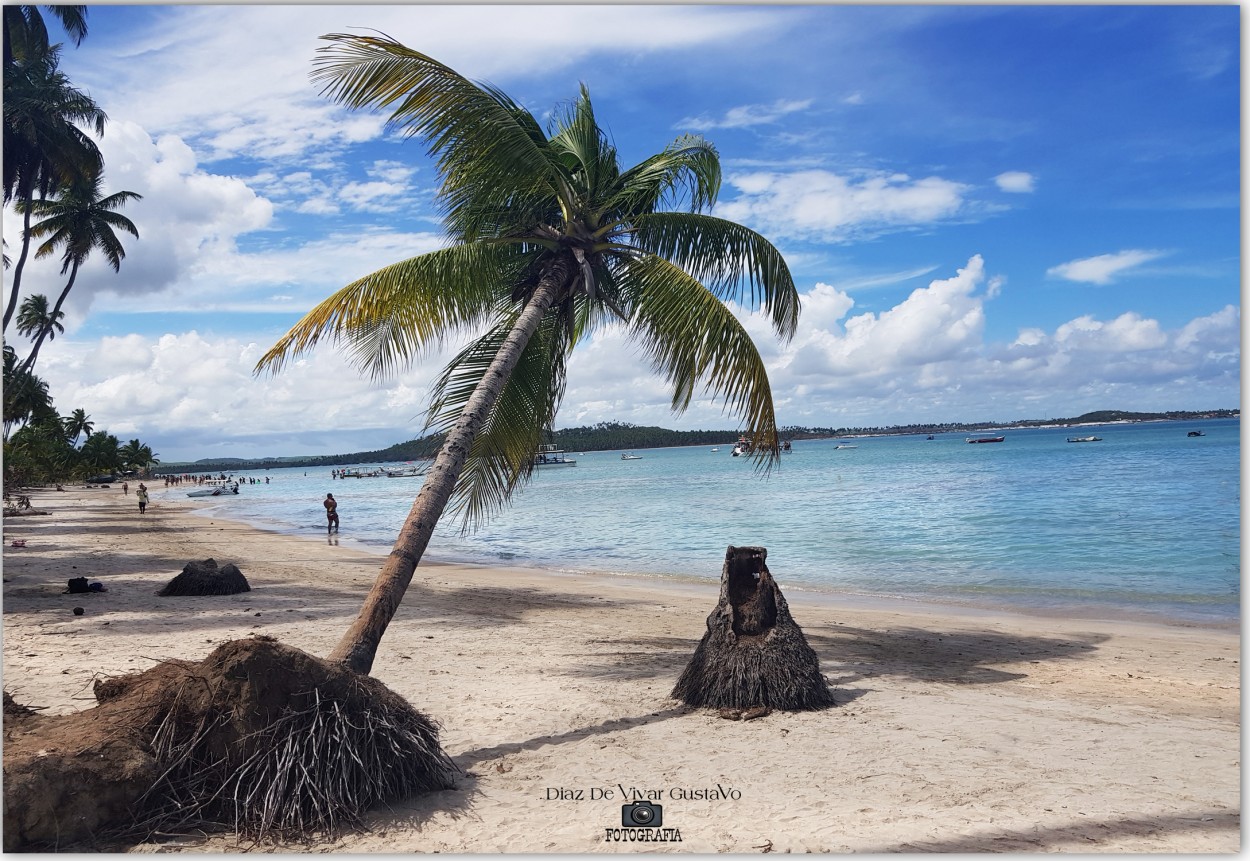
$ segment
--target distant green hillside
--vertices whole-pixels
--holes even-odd
[[[957,423],[923,423],[885,427],[785,427],[780,429],[782,438],[794,440],[861,435],[920,434],[967,431],[989,427],[1003,428],[1132,421],[1185,420],[1239,417],[1239,410],[1220,409],[1205,411],[1179,411],[1147,413],[1110,410],[1091,412],[1072,418],[1035,419],[1004,422],[995,420]],[[657,448],[681,446],[732,444],[740,435],[740,430],[708,430],[684,431],[614,422],[602,422],[595,425],[557,430],[548,434],[545,440],[564,450],[576,452]],[[313,457],[278,457],[259,459],[217,458],[188,462],[168,462],[153,470],[155,474],[192,472],[199,473],[287,467],[317,467],[404,462],[434,457],[444,438],[439,434],[402,442],[381,450]]]

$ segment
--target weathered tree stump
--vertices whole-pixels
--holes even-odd
[[[818,657],[791,616],[786,601],[764,562],[768,551],[762,547],[729,547],[726,552],[718,604],[707,619],[707,631],[670,695],[689,705],[700,707],[744,709],[762,707],[784,710],[818,710],[834,705],[834,697],[821,671]]]
[[[180,574],[176,576],[157,593],[161,596],[195,596],[236,594],[250,591],[250,585],[238,567],[232,562],[219,567],[214,559],[210,558],[205,560],[189,562]]]

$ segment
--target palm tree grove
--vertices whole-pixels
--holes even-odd
[[[59,67],[63,45],[51,43],[44,12],[53,16],[76,45],[87,35],[87,7],[10,5],[3,9],[4,73],[4,202],[21,215],[23,224],[16,261],[10,261],[7,243],[4,262],[11,281],[3,316],[4,346],[4,484],[6,498],[25,485],[57,483],[125,470],[143,471],[159,462],[148,446],[143,457],[124,451],[116,437],[103,430],[97,434],[83,407],[74,408],[71,419],[59,415],[47,383],[34,373],[41,350],[65,330],[65,305],[84,262],[98,251],[117,273],[126,254],[118,232],[139,238],[137,226],[117,210],[142,196],[132,191],[105,192],[104,163],[96,139],[104,134],[107,117],[89,95],[76,88]],[[53,304],[44,294],[32,294],[19,302],[22,279],[29,262],[59,253],[65,283]],[[31,340],[23,358],[9,336],[10,323],[18,336]]]

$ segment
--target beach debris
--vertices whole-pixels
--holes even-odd
[[[14,548],[25,548],[27,544],[27,539],[14,539],[10,542],[10,546]]]
[[[202,561],[194,561],[187,563],[183,570],[157,593],[161,596],[193,596],[237,594],[250,591],[250,586],[238,567],[233,563],[227,563],[219,568],[215,559],[210,558]]]
[[[742,712],[740,709],[730,708],[721,708],[718,712],[718,716],[723,719],[734,720],[742,720]]]
[[[690,706],[752,710],[760,706],[767,710],[746,719],[761,717],[771,709],[790,711],[823,709],[835,705],[832,692],[820,669],[820,660],[789,613],[788,604],[766,566],[767,548],[729,546],[725,555],[718,603],[707,619],[707,630],[670,695]]]
[[[207,829],[232,831],[259,844],[268,839],[304,839],[362,827],[365,810],[378,803],[391,803],[421,793],[453,788],[457,768],[438,743],[438,725],[380,682],[263,636],[225,642],[200,662],[167,660],[141,673],[95,680],[96,707],[71,714],[22,718],[21,733],[10,734],[10,697],[5,694],[4,850],[66,848],[82,840],[96,850],[135,844],[158,832],[167,835]]]
[[[72,611],[74,616],[82,616],[85,612],[84,608],[80,606],[75,606]]]

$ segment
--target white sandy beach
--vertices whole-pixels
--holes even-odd
[[[684,707],[668,697],[716,602],[717,586],[674,585],[647,578],[557,575],[529,569],[423,563],[378,653],[373,674],[443,725],[442,743],[465,774],[456,790],[416,798],[372,815],[368,832],[289,851],[408,852],[809,852],[959,851],[1234,852],[1240,848],[1239,632],[1135,622],[1074,620],[837,601],[785,592],[836,693],[838,708],[812,713],[777,713],[745,723]],[[33,504],[51,514],[4,519],[4,688],[23,704],[60,714],[92,706],[92,680],[144,669],[165,658],[200,659],[222,641],[263,633],[315,654],[326,655],[352,620],[382,558],[321,538],[278,535],[187,512],[193,501],[155,495],[146,517],[120,489],[32,493]],[[254,591],[227,597],[162,598],[154,594],[188,562],[209,557],[239,565]],[[681,843],[607,842],[633,790],[663,805],[663,826],[680,831]],[[233,837],[192,837],[142,850],[236,851]],[[106,594],[62,595],[74,575],[101,580]],[[721,559],[708,559],[708,574],[719,575]],[[773,571],[785,591],[785,571]]]

